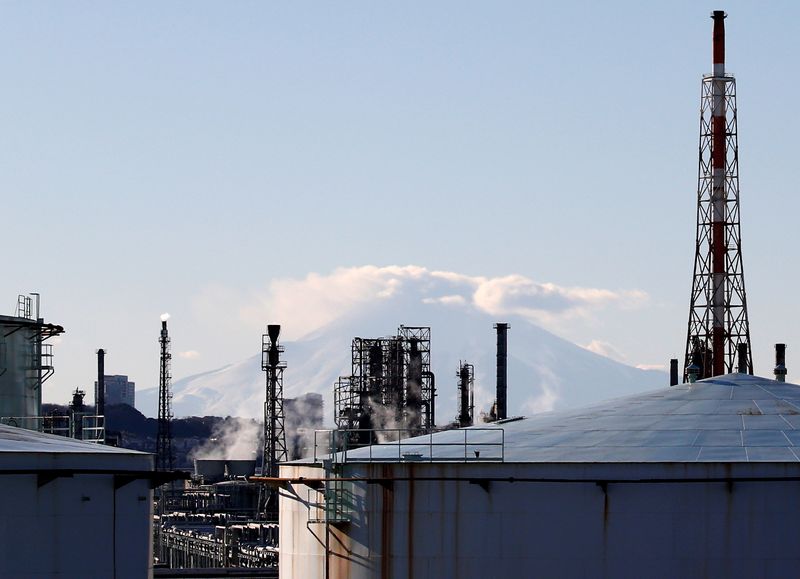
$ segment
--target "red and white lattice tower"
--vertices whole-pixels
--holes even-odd
[[[713,11],[713,72],[703,77],[701,97],[697,221],[697,238],[686,347],[684,378],[688,378],[687,370],[693,362],[698,367],[698,379],[737,371],[737,344],[747,344],[747,369],[752,374],[752,359],[741,248],[739,195],[736,84],[733,76],[725,73],[725,50],[724,11]]]

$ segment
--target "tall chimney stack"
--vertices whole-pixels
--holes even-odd
[[[725,292],[727,247],[725,240],[726,211],[727,207],[725,186],[726,160],[726,121],[725,82],[723,78],[725,73],[725,37],[724,20],[726,16],[723,11],[714,11],[712,15],[713,21],[713,74],[715,78],[712,89],[712,151],[711,160],[712,174],[711,209],[712,231],[711,243],[712,297],[712,376],[725,374]]]
[[[506,323],[498,323],[494,325],[497,333],[497,362],[496,385],[496,416],[497,420],[507,419],[507,332],[510,326]]]
[[[738,145],[735,77],[726,71],[725,11],[712,11],[712,73],[703,76],[701,93],[699,162],[697,198],[696,244],[685,358],[684,375],[688,379],[689,366],[695,365],[696,380],[735,372],[738,368],[737,359],[739,343],[747,344],[747,372],[751,374],[753,367],[743,268],[740,227]],[[696,348],[703,354],[699,361],[693,358]]]
[[[104,416],[105,396],[104,373],[104,364],[105,350],[101,348],[97,350],[97,378],[95,394],[95,414],[99,416]]]

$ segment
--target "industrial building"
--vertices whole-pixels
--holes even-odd
[[[415,327],[402,325],[395,336],[379,338],[353,338],[351,349],[351,375],[340,377],[334,387],[334,414],[337,427],[351,432],[352,444],[368,444],[371,440],[369,431],[376,430],[416,433],[430,432],[435,426],[435,377],[431,369],[431,331],[429,327]]]
[[[104,375],[104,381],[105,393],[104,401],[106,405],[126,404],[135,408],[135,383],[129,380],[128,375]],[[95,380],[95,390],[99,385]]]
[[[321,437],[319,457],[281,465],[280,574],[281,578],[514,577],[524,568],[544,577],[674,578],[713,577],[794,577],[800,564],[800,530],[791,521],[800,515],[800,386],[737,373],[631,396],[576,410],[502,421],[490,428],[473,427],[325,455]]]

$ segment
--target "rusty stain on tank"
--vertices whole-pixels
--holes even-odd
[[[413,579],[414,561],[414,512],[415,508],[414,501],[414,492],[415,488],[414,477],[414,466],[409,464],[408,471],[409,469],[408,495],[407,537],[408,573],[409,579]]]
[[[394,497],[393,486],[385,483],[382,487],[381,514],[381,579],[391,579],[391,527],[393,523],[392,516],[394,509]],[[390,478],[392,473],[391,469],[384,465],[382,469],[382,478]]]

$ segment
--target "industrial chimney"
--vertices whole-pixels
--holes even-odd
[[[507,419],[507,332],[510,326],[506,323],[498,323],[494,325],[497,333],[497,341],[496,400],[496,420]]]
[[[105,350],[101,348],[97,350],[97,380],[95,392],[95,414],[99,416],[104,416],[105,396],[104,371],[104,364]]]
[[[776,360],[774,372],[777,381],[781,382],[785,382],[787,372],[786,365],[785,350],[786,352],[786,344],[778,343],[775,346],[775,356]]]
[[[747,345],[747,369],[752,372],[752,355],[741,249],[736,94],[736,79],[725,70],[725,12],[716,10],[712,13],[713,25],[713,72],[703,77],[701,93],[699,164],[697,199],[696,246],[685,356],[684,375],[689,378],[689,366],[694,365],[697,380],[734,372],[737,367],[738,348],[741,343]],[[703,354],[700,360],[693,360],[696,349]]]
[[[670,386],[674,386],[678,385],[679,381],[678,368],[678,359],[670,359]]]

